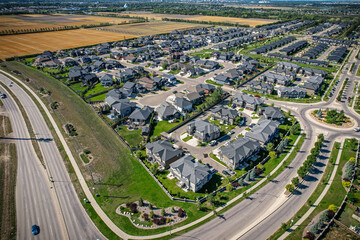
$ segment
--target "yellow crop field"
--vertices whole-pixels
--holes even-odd
[[[72,48],[90,45],[106,42],[122,40],[137,37],[132,35],[101,31],[84,29],[78,29],[74,30],[70,30],[51,32],[24,34],[0,36],[0,59],[4,59],[9,57],[40,53],[46,50],[53,51],[63,49]]]
[[[277,22],[277,20],[268,19],[248,18],[238,18],[230,17],[212,16],[192,15],[188,15],[166,14],[155,14],[147,12],[126,12],[124,13],[118,13],[118,15],[124,16],[148,18],[150,20],[162,20],[163,18],[174,19],[180,19],[197,21],[218,22],[224,22],[237,24],[248,25],[252,27],[259,25],[267,24],[270,23]]]
[[[103,30],[103,31],[107,31],[125,34],[140,36],[144,36],[164,33],[168,33],[174,30],[184,30],[204,26],[204,25],[199,24],[195,24],[175,22],[166,22],[157,21],[153,22],[148,22],[131,24],[123,25],[116,25],[99,28]]]
[[[56,14],[52,15],[30,14],[25,14],[23,15],[14,15],[0,16],[0,32],[6,30],[27,30],[32,29],[51,28],[49,29],[56,28],[66,26],[76,26],[96,24],[104,23],[117,24],[133,21],[131,19],[127,19],[104,17],[94,16],[76,15]]]

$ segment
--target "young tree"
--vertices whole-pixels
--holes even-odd
[[[328,210],[330,210],[335,213],[337,212],[337,208],[336,205],[332,204],[330,206],[329,204]]]
[[[215,201],[214,196],[212,193],[210,193],[207,198],[207,199],[211,205],[214,205]]]
[[[150,218],[154,218],[154,212],[152,210],[150,213]]]
[[[241,186],[244,186],[244,182],[243,178],[241,178],[238,180],[239,186],[243,187]]]
[[[254,180],[256,176],[255,172],[255,168],[253,168],[250,172],[250,180],[254,181],[252,180]]]
[[[229,184],[226,186],[226,190],[229,192],[233,190],[233,186],[230,184]]]
[[[165,213],[165,209],[162,209],[161,211],[161,215],[164,216],[165,216],[166,212]]]
[[[270,152],[274,150],[274,144],[270,142],[270,144],[269,142],[266,146],[267,151]]]
[[[298,186],[300,182],[298,177],[294,177],[291,181],[294,186]]]
[[[271,159],[275,159],[277,156],[277,155],[275,151],[271,151],[270,153],[269,151],[269,156]]]
[[[295,188],[293,184],[287,184],[286,186],[286,190],[290,192],[292,192],[296,189]]]
[[[250,180],[250,173],[247,173],[245,179],[246,182],[249,182]]]
[[[201,211],[200,210],[202,209],[201,204],[201,202],[199,200],[196,205],[197,205],[197,210]]]

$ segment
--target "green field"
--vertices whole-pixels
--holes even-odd
[[[101,83],[97,83],[94,87],[95,88],[90,89],[85,95],[85,97],[88,97],[89,95],[93,95],[98,93],[112,89],[114,87],[107,87],[101,86]]]
[[[161,133],[169,131],[169,130],[182,122],[181,120],[177,120],[177,121],[173,123],[169,123],[168,121],[162,121],[156,122],[153,132],[153,136],[160,136]]]
[[[117,131],[126,141],[131,147],[137,147],[144,139],[141,134],[141,128],[134,130],[128,130],[126,126],[120,126],[118,131],[117,129]]]

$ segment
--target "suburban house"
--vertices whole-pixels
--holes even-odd
[[[254,80],[247,84],[247,90],[254,92],[258,92],[262,94],[272,94],[274,90],[274,86],[271,84]]]
[[[207,95],[213,92],[216,88],[214,85],[208,84],[199,84],[197,85],[196,86],[196,91],[201,95]]]
[[[126,69],[123,71],[115,74],[115,79],[121,82],[126,82],[135,78],[137,74],[134,70],[130,69]]]
[[[316,69],[308,67],[305,67],[301,69],[300,72],[302,74],[305,76],[320,76],[324,78],[327,77],[328,73],[325,71],[318,69]]]
[[[154,110],[154,109],[148,106],[146,106],[142,109],[137,109],[131,113],[131,114],[128,118],[130,121],[131,122],[137,125],[144,125],[150,117]]]
[[[131,103],[128,99],[122,99],[117,101],[112,105],[113,113],[113,114],[119,118],[121,118],[127,116],[131,114],[135,108],[135,103]]]
[[[180,114],[178,110],[171,104],[165,101],[161,105],[156,108],[156,111],[158,115],[158,119],[161,120],[170,120],[176,118],[180,118]]]
[[[174,107],[180,112],[183,113],[187,112],[191,112],[193,107],[192,103],[185,99],[186,98],[180,97],[175,97],[174,101],[173,102]]]
[[[232,82],[229,77],[221,74],[218,75],[213,78],[213,79],[217,84],[226,85],[232,85]]]
[[[258,112],[258,115],[264,117],[262,118],[267,119],[277,121],[281,123],[283,123],[285,119],[285,117],[281,110],[279,108],[275,107],[261,107]]]
[[[258,106],[262,106],[263,102],[264,103],[262,99],[255,97],[252,95],[242,93],[234,95],[233,104],[235,104],[237,107],[244,108],[255,111],[256,110]]]
[[[259,152],[260,148],[260,144],[257,142],[246,138],[240,137],[235,140],[236,141],[231,141],[228,146],[225,146],[221,147],[219,152],[220,160],[226,164],[229,168],[234,169],[242,169],[248,166],[248,162],[253,158],[256,158],[256,154]]]
[[[281,87],[277,90],[278,94],[279,97],[284,98],[302,98],[306,97],[307,91],[297,86],[294,87]]]
[[[148,157],[150,160],[154,160],[167,170],[170,166],[170,164],[177,160],[182,156],[183,152],[182,150],[178,148],[174,148],[172,144],[167,140],[160,140],[146,144],[146,153]]]
[[[320,85],[318,83],[312,82],[308,82],[308,81],[304,83],[302,87],[306,91],[308,95],[314,95],[318,94],[319,88],[320,90]]]
[[[195,138],[202,142],[208,142],[217,138],[220,137],[220,128],[206,120],[198,119],[193,122],[190,123],[187,128],[187,133],[190,135],[194,135]]]
[[[281,75],[274,73],[269,72],[265,72],[264,74],[260,76],[260,80],[261,80],[267,83],[272,84],[277,84],[283,86],[287,86],[291,84],[291,81],[287,76]]]
[[[192,92],[185,94],[185,99],[186,99],[193,104],[197,104],[200,103],[202,99],[201,95],[197,92]]]
[[[280,69],[282,69],[289,70],[289,71],[297,73],[301,68],[302,67],[298,65],[293,63],[285,62],[278,62],[277,64],[277,68]]]
[[[105,99],[105,103],[106,103],[111,106],[117,102],[119,102],[117,101],[123,98],[123,96],[120,90],[118,89],[111,89],[106,95]]]
[[[208,165],[204,165],[195,159],[190,155],[187,155],[170,164],[170,168],[169,170],[172,176],[173,176],[179,180],[178,185],[188,191],[189,190],[195,192],[199,191],[207,182],[209,182],[212,177],[213,173]]]
[[[257,125],[256,125],[248,132],[246,132],[245,137],[259,142],[260,143],[264,146],[274,138],[274,137],[278,132],[278,128],[280,124],[278,121],[274,121],[267,119],[260,119],[260,120]]]
[[[109,74],[104,74],[106,75],[103,75],[100,79],[101,86],[105,86],[108,87],[112,86],[113,82],[113,76]]]
[[[236,118],[240,115],[239,114],[237,110],[231,109],[224,107],[218,107],[214,109],[213,108],[211,116],[211,120],[219,120],[220,124],[233,125],[234,125],[235,119]]]

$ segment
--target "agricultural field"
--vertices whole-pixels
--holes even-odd
[[[223,22],[237,24],[248,25],[252,27],[259,25],[267,24],[270,23],[277,22],[277,20],[268,19],[246,18],[223,17],[219,16],[212,16],[192,15],[188,15],[166,14],[155,14],[148,12],[127,12],[123,13],[118,13],[118,15],[134,17],[140,17],[147,18],[150,20],[162,20],[163,18],[176,19],[190,20],[195,21],[221,22]]]
[[[70,26],[97,25],[103,23],[115,24],[119,24],[131,21],[131,19],[119,18],[100,17],[96,16],[72,15],[58,14],[50,15],[32,14],[34,15],[26,14],[22,15],[5,15],[0,17],[0,32],[7,30],[27,30],[31,29],[36,30],[43,28],[50,28],[48,29]]]
[[[117,41],[136,37],[136,36],[124,33],[120,34],[118,33],[84,29],[78,29],[74,30],[70,30],[50,32],[23,34],[14,35],[0,36],[0,59],[4,59],[10,57],[41,53],[46,50],[53,51],[90,45],[97,44],[104,42]]]
[[[183,30],[195,28],[205,26],[203,25],[187,23],[171,22],[166,22],[154,21],[156,22],[151,22],[139,23],[123,25],[116,25],[98,28],[104,31],[108,31],[113,32],[130,35],[140,36],[144,36],[156,34],[168,33],[174,30]]]

